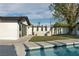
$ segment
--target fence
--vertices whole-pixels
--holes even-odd
[[[30,26],[32,27],[27,28],[27,32],[28,36],[29,34],[33,35],[42,36],[47,35],[48,36],[61,34],[67,34],[68,32],[68,28],[66,27],[54,27],[42,26],[36,27],[38,26],[32,26],[34,27]]]

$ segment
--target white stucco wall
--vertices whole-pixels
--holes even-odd
[[[63,34],[69,33],[68,32],[68,28],[59,27],[55,28],[53,26],[52,31],[52,35]]]
[[[57,35],[57,34],[67,34],[69,30],[68,30],[68,28],[58,27],[57,28],[54,27],[52,28],[52,31],[50,30],[50,27],[47,27],[47,31],[45,30],[45,27],[43,27],[43,31],[41,31],[41,27],[39,27],[39,30],[37,31],[37,27],[34,27],[33,33],[34,32],[34,35],[37,35],[37,36],[44,36],[47,35],[47,36],[51,36],[51,35]],[[32,26],[27,26],[27,35],[32,35]],[[51,33],[52,32],[52,33]]]
[[[25,27],[27,28],[27,35],[32,35],[32,27],[30,26]]]
[[[17,40],[19,37],[19,28],[18,23],[0,23],[0,40]]]
[[[44,26],[43,31],[41,31],[41,27],[40,26],[38,31],[37,32],[37,27],[33,27],[35,28],[33,29],[34,35],[40,36],[44,36],[46,32],[47,33],[49,30],[50,32],[50,27],[47,27],[47,31],[45,31],[45,27]],[[32,35],[32,26],[27,26],[27,35]],[[49,33],[46,35],[50,36],[50,33]]]

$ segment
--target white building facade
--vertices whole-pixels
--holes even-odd
[[[18,17],[20,16],[16,17],[0,17],[0,40],[16,40],[22,37],[27,35],[28,37],[28,35],[41,36],[48,36],[62,34],[68,34],[69,30],[68,27],[56,27],[50,26],[52,27],[48,26],[42,26],[44,25],[39,26],[35,26],[31,25],[30,21],[29,21],[28,17],[22,16]],[[73,34],[79,35],[79,24],[78,22],[73,31]]]
[[[68,28],[66,27],[55,27],[51,26],[53,27],[47,26],[27,26],[27,35],[31,35],[40,36],[48,36],[61,34],[67,34],[68,32]]]
[[[27,34],[26,31],[27,33],[26,29],[26,25],[30,25],[30,23],[27,17],[0,17],[0,40],[16,40],[23,36]]]

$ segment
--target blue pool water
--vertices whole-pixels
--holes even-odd
[[[43,48],[35,50],[26,50],[26,56],[79,56],[79,45],[73,45],[71,46],[66,46],[58,47],[46,48],[48,49]]]

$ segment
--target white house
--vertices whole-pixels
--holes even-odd
[[[1,16],[0,19],[0,39],[3,40],[10,40],[8,39],[12,40],[16,40],[23,36],[27,35],[26,31],[27,33],[26,27],[27,25],[31,25],[31,24],[28,19],[28,17],[22,16],[23,17],[19,16],[21,17],[17,16],[16,17],[14,16]]]
[[[50,26],[52,27],[48,26],[45,26],[41,25],[39,26],[27,26],[27,35],[31,35],[42,36],[48,36],[61,34],[67,34],[68,32],[68,27],[56,27]]]
[[[27,35],[31,35],[42,36],[46,35],[49,36],[51,35],[50,32],[50,26],[27,26]],[[46,34],[47,32],[48,34]],[[49,33],[48,33],[48,32],[49,32]]]

